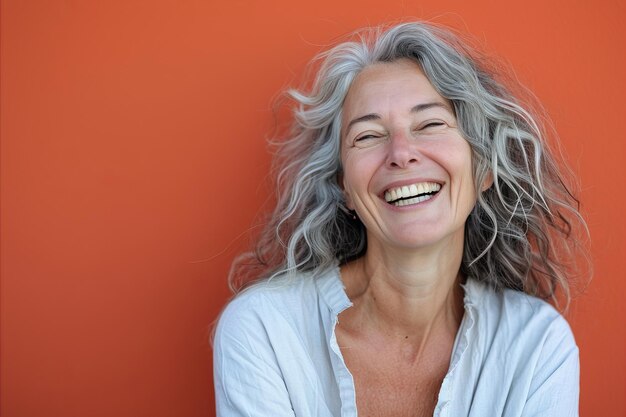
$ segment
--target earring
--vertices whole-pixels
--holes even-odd
[[[357,220],[356,211],[348,208],[345,204],[339,204],[339,209],[341,210],[349,216],[353,220]]]

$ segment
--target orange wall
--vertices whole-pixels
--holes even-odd
[[[582,353],[582,415],[626,416],[626,281],[623,271],[625,222],[624,55],[624,4],[611,0],[551,2],[540,0],[505,3],[486,0],[378,0],[254,1],[34,1],[4,0],[1,4],[1,366],[0,395],[2,417],[35,416],[211,416],[214,412],[208,327],[228,297],[225,280],[230,260],[247,242],[245,235],[268,192],[265,182],[269,161],[264,140],[272,125],[270,102],[278,91],[301,77],[303,65],[324,45],[354,28],[407,16],[433,18],[476,35],[490,51],[506,58],[547,107],[583,186],[582,201],[592,234],[596,276],[586,295],[574,304],[570,318]]]

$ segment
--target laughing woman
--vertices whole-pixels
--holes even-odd
[[[563,258],[575,248],[572,227],[583,224],[574,199],[546,143],[539,118],[523,107],[498,74],[486,68],[485,62],[448,31],[423,23],[405,23],[393,27],[359,32],[354,41],[342,43],[325,54],[310,92],[290,92],[297,103],[291,136],[279,153],[278,203],[254,251],[234,263],[230,281],[239,292],[222,313],[214,338],[214,363],[217,412],[219,416],[358,416],[574,416],[578,414],[579,370],[578,350],[567,322],[546,300],[568,300],[568,277]]]

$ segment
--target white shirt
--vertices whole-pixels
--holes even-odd
[[[354,382],[341,354],[334,331],[340,313],[352,305],[345,292],[337,267],[315,278],[305,275],[294,281],[277,279],[256,284],[239,295],[227,305],[219,320],[214,339],[214,371],[217,417],[243,416],[357,417]],[[563,317],[546,302],[519,292],[508,290],[498,293],[474,280],[469,280],[464,287],[465,313],[454,344],[449,369],[443,381],[434,413],[435,417],[554,416],[578,416],[579,378],[578,350],[569,326]]]

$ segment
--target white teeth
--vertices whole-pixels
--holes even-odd
[[[419,183],[399,187],[387,190],[385,193],[385,200],[397,206],[402,206],[416,203],[430,199],[433,195],[425,193],[435,193],[441,189],[441,185],[437,183],[429,182]]]
[[[411,199],[401,200],[394,202],[393,205],[398,206],[404,206],[414,204],[416,204],[430,199],[434,196],[430,194],[425,194],[427,195],[424,195],[412,198]]]

